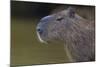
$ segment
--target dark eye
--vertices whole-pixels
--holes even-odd
[[[64,17],[60,17],[56,19],[57,21],[61,21],[63,18]]]

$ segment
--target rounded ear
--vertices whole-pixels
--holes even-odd
[[[74,7],[70,7],[66,10],[68,10],[68,14],[70,18],[74,18],[75,16],[75,8]]]

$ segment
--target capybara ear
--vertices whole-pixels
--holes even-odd
[[[75,8],[74,7],[70,7],[66,10],[68,10],[68,14],[70,18],[74,18],[75,16]]]

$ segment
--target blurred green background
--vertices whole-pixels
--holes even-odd
[[[11,1],[11,66],[28,65],[44,64],[59,63],[63,63],[68,62],[68,59],[65,53],[64,49],[64,45],[61,43],[57,44],[59,43],[53,44],[44,44],[39,41],[36,34],[36,26],[38,23],[40,19],[41,18],[50,14],[61,10],[61,9],[65,9],[68,5],[58,4],[42,3],[31,2],[15,1]],[[79,14],[83,16],[83,17],[92,20],[90,19],[94,20],[94,13],[95,15],[94,7],[92,7],[86,6],[88,7],[83,6],[83,8],[79,6],[78,8],[82,8],[84,10],[77,10]],[[87,16],[83,15],[86,14]]]
[[[16,1],[18,2],[13,1],[15,2],[11,2],[11,65],[15,66],[18,65],[29,65],[40,64],[57,63],[61,63],[66,62],[66,58],[67,60],[63,46],[63,44],[44,44],[39,41],[36,34],[36,26],[40,19],[42,17],[49,14],[48,10],[52,9],[47,7],[51,7],[53,5],[49,6],[46,4],[41,4],[41,8],[40,9],[40,4],[38,3],[34,3],[20,2]],[[54,4],[53,6],[55,6]],[[45,13],[44,11],[45,9]],[[48,6],[45,6],[46,5]]]

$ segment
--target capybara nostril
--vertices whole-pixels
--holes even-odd
[[[43,30],[39,28],[36,30],[40,33],[38,34],[42,34],[43,32]]]

